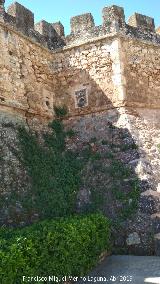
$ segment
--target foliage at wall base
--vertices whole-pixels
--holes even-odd
[[[37,275],[41,276],[54,275],[59,277],[72,275],[75,276],[81,276],[86,274],[97,262],[101,253],[106,250],[109,252],[111,248],[110,245],[110,225],[108,220],[102,214],[93,214],[83,217],[74,217],[66,219],[62,218],[38,223],[26,228],[17,230],[13,229],[0,229],[0,241],[1,245],[0,256],[0,261],[1,265],[0,269],[1,281],[2,284],[16,284],[27,283],[27,276]],[[25,280],[23,283],[23,276],[26,276]],[[44,282],[35,282],[39,284]]]

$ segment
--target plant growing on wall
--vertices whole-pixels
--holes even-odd
[[[104,205],[107,192],[111,192],[112,202],[121,204],[120,209],[115,210],[121,219],[127,219],[136,211],[139,197],[139,188],[137,179],[129,168],[116,158],[116,154],[115,150],[117,146],[106,141],[102,141],[102,144],[107,145],[107,152],[102,153],[94,149],[99,142],[94,137],[80,150],[67,150],[66,140],[75,135],[74,130],[65,131],[63,123],[63,118],[67,115],[67,111],[66,107],[60,108],[55,107],[56,118],[49,124],[50,131],[43,135],[43,139],[39,139],[38,134],[29,132],[24,128],[19,128],[19,139],[21,147],[22,161],[27,171],[31,181],[31,185],[25,196],[21,199],[22,206],[27,210],[27,215],[31,216],[34,212],[37,213],[40,219],[58,217],[71,215],[78,212],[83,213],[99,211],[104,209]],[[82,201],[80,207],[77,209],[77,194],[81,188],[91,193],[87,204]],[[128,185],[129,191],[125,191],[126,183],[125,179],[129,180]]]
[[[55,111],[56,115],[56,119],[51,123],[49,125],[51,131],[43,136],[43,143],[39,143],[37,135],[29,132],[24,128],[19,128],[19,137],[22,153],[23,162],[31,179],[31,187],[30,191],[23,202],[24,206],[30,208],[34,208],[34,211],[37,212],[40,218],[50,218],[69,215],[74,213],[76,197],[80,182],[79,173],[81,169],[79,160],[77,158],[76,154],[66,149],[65,140],[68,134],[64,130],[62,120],[61,118],[66,114],[66,109],[62,108],[56,108]]]

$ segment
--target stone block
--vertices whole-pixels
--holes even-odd
[[[16,18],[16,24],[17,28],[27,33],[30,29],[34,29],[34,14],[29,10],[20,4],[16,2],[9,6],[9,7],[7,11],[8,14]]]
[[[125,17],[124,10],[123,8],[115,5],[108,7],[104,7],[102,11],[103,23],[103,25],[108,25],[115,21],[121,26],[125,21]]]
[[[128,24],[131,26],[143,29],[144,30],[148,30],[153,32],[155,31],[155,27],[154,20],[153,18],[140,14],[136,13],[130,17],[128,21]]]
[[[73,17],[72,17],[70,21],[71,25],[71,33],[75,34],[78,33],[82,32],[86,30],[86,31],[90,29],[95,26],[94,20],[92,15],[91,13],[87,13],[82,15],[81,15]]]
[[[135,245],[137,245],[141,243],[140,237],[139,236],[137,232],[134,232],[130,234],[129,235],[126,241],[126,242],[128,246]]]
[[[63,36],[61,37],[65,36],[64,29],[64,27],[60,21],[58,22],[52,24],[52,25],[55,30],[60,37]]]
[[[41,21],[34,26],[36,27],[34,27],[36,31],[37,31],[42,35],[47,38],[54,38],[56,34],[55,30],[52,25],[52,24],[49,23],[43,20]]]

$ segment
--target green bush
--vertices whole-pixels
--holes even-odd
[[[0,255],[0,261],[1,265],[0,270],[2,284],[16,284],[27,283],[27,277],[25,282],[23,282],[23,276],[50,276],[54,275],[59,277],[66,276],[81,276],[88,272],[97,262],[101,253],[105,250],[110,250],[110,225],[108,220],[101,214],[92,214],[84,217],[71,217],[66,219],[62,218],[58,218],[55,220],[43,221],[25,228],[19,229],[0,229],[0,242],[1,246]],[[35,282],[39,284],[44,282]]]

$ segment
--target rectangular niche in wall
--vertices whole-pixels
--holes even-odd
[[[75,92],[75,98],[76,108],[82,108],[88,106],[88,100],[87,91],[86,89],[82,89]]]

